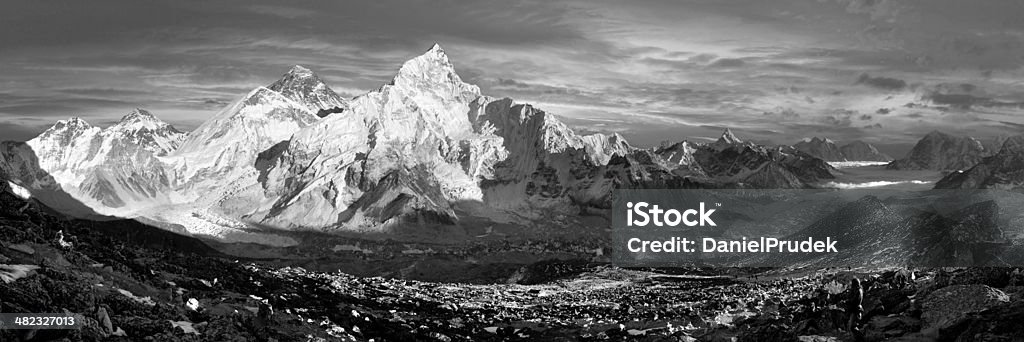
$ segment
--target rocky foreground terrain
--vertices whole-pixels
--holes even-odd
[[[919,270],[913,278],[909,272],[861,272],[835,269],[812,272],[769,270],[729,270],[715,275],[705,270],[630,270],[583,262],[547,262],[524,267],[513,278],[516,283],[481,285],[425,282],[312,272],[297,268],[276,268],[225,257],[197,240],[125,220],[100,222],[65,219],[49,213],[47,208],[12,196],[3,181],[0,190],[0,312],[68,312],[81,314],[87,323],[82,330],[0,330],[1,341],[33,340],[278,341],[308,340],[441,341],[521,340],[768,341],[822,341],[851,340],[855,337],[846,330],[850,277],[864,278],[862,333],[865,340],[979,340],[1010,341],[1024,339],[1024,277],[1019,269],[993,268]]]

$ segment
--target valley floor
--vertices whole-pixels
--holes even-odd
[[[477,284],[417,281],[308,271],[304,269],[238,262],[192,239],[164,233],[134,222],[108,222],[68,221],[7,201],[0,211],[0,312],[69,312],[81,314],[87,325],[81,330],[0,330],[1,341],[32,340],[281,341],[350,340],[400,341],[599,340],[691,341],[696,340],[783,341],[852,340],[846,328],[846,285],[852,275],[865,279],[863,331],[866,340],[903,339],[1021,340],[1024,331],[1019,324],[1024,318],[1024,275],[1013,269],[926,270],[910,281],[893,273],[858,273],[840,270],[776,273],[717,275],[691,271],[678,275],[663,271],[621,269],[587,262],[544,262],[522,268],[514,278],[519,284]]]

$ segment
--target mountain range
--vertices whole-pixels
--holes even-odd
[[[485,96],[477,86],[463,82],[441,47],[437,45],[403,64],[390,83],[349,100],[343,99],[310,70],[296,65],[270,86],[256,88],[210,118],[192,132],[182,132],[142,109],[134,110],[111,127],[97,128],[78,118],[61,121],[27,143],[3,142],[0,164],[16,184],[54,208],[71,207],[76,200],[98,215],[133,218],[223,239],[268,243],[253,232],[261,229],[380,232],[402,224],[451,225],[466,217],[478,217],[497,222],[538,222],[548,215],[575,215],[588,208],[608,208],[613,188],[718,187],[803,188],[833,176],[829,164],[789,146],[769,147],[742,141],[727,129],[717,142],[683,142],[653,150],[634,147],[618,134],[579,135],[550,113],[510,99]]]
[[[996,154],[984,158],[976,164],[968,168],[950,173],[936,183],[936,189],[1016,189],[1024,185],[1024,136],[1016,136],[1005,140],[1002,146]]]
[[[833,140],[814,137],[812,138],[807,138],[793,145],[796,149],[829,162],[858,161],[873,161],[884,162],[893,161],[892,157],[880,152],[873,145],[860,141],[854,141],[842,146],[838,146]]]

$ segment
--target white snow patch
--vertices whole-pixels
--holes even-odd
[[[406,246],[407,249],[404,250],[400,253],[408,255],[432,254],[437,252],[431,248],[426,249],[426,250],[415,248],[410,248],[410,246]]]
[[[343,245],[339,244],[340,245],[335,245],[332,249],[333,252],[345,251],[362,253],[365,254],[373,254],[374,252],[373,250],[362,248],[358,246],[354,245],[347,244]]]
[[[190,310],[194,311],[198,311],[200,307],[200,302],[195,298],[189,298],[187,301],[186,305]]]
[[[26,189],[12,182],[8,182],[9,187],[12,193],[16,196],[23,199],[28,199],[31,197],[31,193]]]
[[[890,162],[878,161],[840,161],[838,162],[828,162],[829,165],[837,169],[849,168],[871,166],[876,166],[885,165]]]
[[[859,183],[845,183],[829,182],[822,185],[827,188],[844,189],[850,189],[871,188],[888,186],[902,184],[915,184],[920,185],[929,184],[932,182],[917,180],[911,180],[907,181],[875,181]]]
[[[172,329],[179,328],[183,333],[188,334],[193,334],[198,335],[200,334],[194,327],[192,322],[184,321],[169,321]]]
[[[149,306],[153,306],[156,304],[151,297],[139,297],[135,295],[131,292],[123,289],[117,289],[118,292],[123,295],[141,304]]]

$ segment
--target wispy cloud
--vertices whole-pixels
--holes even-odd
[[[937,128],[995,134],[1024,123],[1018,103],[1024,102],[1024,24],[1018,18],[1024,4],[1016,0],[990,1],[964,6],[956,0],[747,0],[695,1],[649,0],[625,2],[562,0],[409,1],[389,0],[368,2],[236,0],[210,2],[113,0],[101,2],[16,2],[5,5],[0,21],[18,30],[0,30],[0,85],[0,137],[23,137],[43,128],[37,123],[75,114],[102,123],[138,105],[186,129],[194,126],[253,87],[270,83],[294,63],[315,69],[332,87],[351,97],[388,82],[401,63],[436,42],[443,44],[465,80],[478,84],[486,93],[538,104],[585,131],[624,132],[633,140],[655,143],[661,139],[717,135],[720,127],[731,127],[762,141],[792,142],[811,132],[839,139],[891,139],[893,143],[911,143],[918,134]],[[970,83],[971,90],[955,88]]]

